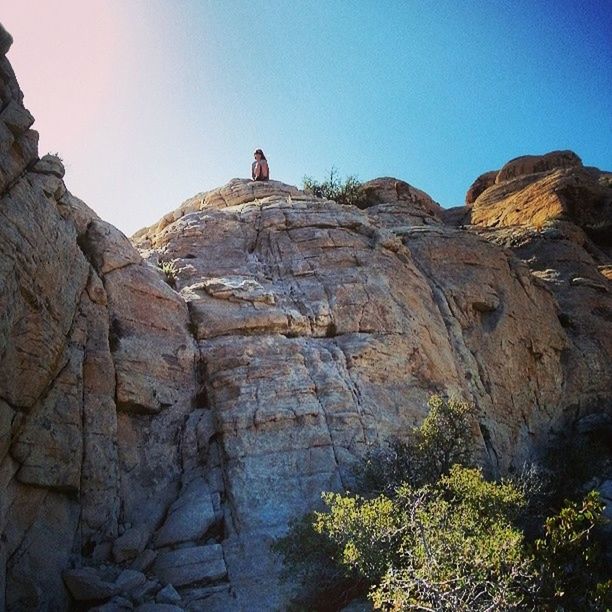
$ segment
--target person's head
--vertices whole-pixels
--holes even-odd
[[[266,158],[262,150],[263,149],[257,149],[254,151],[254,155],[255,159],[260,160],[266,160]]]

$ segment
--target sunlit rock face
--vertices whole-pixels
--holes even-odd
[[[351,484],[353,466],[368,448],[393,436],[404,437],[425,415],[427,398],[432,392],[453,393],[478,405],[478,426],[474,429],[484,465],[491,474],[503,473],[541,451],[553,433],[609,408],[612,340],[609,245],[604,239],[607,175],[573,162],[512,161],[502,180],[482,181],[459,228],[427,194],[398,179],[382,178],[366,183],[367,203],[363,210],[317,199],[288,184],[234,179],[223,187],[197,195],[129,240],[66,190],[61,162],[53,157],[38,158],[35,133],[9,62],[4,57],[0,62],[0,499],[0,610],[67,609],[75,603],[85,609],[108,601],[115,608],[155,601],[191,610],[268,610],[285,608],[291,587],[278,582],[279,560],[270,553],[269,543],[286,529],[288,520],[318,506],[322,490],[341,489]],[[5,53],[10,41],[1,30],[0,49]]]

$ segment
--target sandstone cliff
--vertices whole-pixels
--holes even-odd
[[[8,60],[0,59],[0,525],[0,610],[63,610],[75,605],[118,611],[156,600],[170,610],[269,610],[283,607],[289,588],[278,583],[279,561],[268,551],[271,540],[285,530],[288,520],[317,506],[321,490],[339,489],[350,482],[352,466],[370,445],[404,434],[423,417],[427,396],[434,391],[456,393],[478,405],[481,455],[490,472],[505,472],[538,452],[555,432],[570,428],[586,416],[610,414],[612,338],[609,241],[610,184],[605,173],[583,168],[580,159],[566,155],[563,164],[533,159],[517,163],[473,189],[471,207],[450,214],[409,184],[385,177],[366,184],[370,205],[363,210],[314,199],[291,185],[233,180],[223,187],[196,196],[129,240],[66,190],[61,162],[52,156],[38,157],[36,133]],[[0,51],[5,55],[11,41],[0,29]]]

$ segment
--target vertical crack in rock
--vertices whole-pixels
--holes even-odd
[[[341,463],[338,456],[337,447],[337,442],[333,433],[332,427],[330,425],[330,417],[327,412],[327,410],[323,403],[322,398],[323,392],[322,394],[316,380],[316,372],[314,372],[311,366],[311,360],[308,356],[303,354],[304,363],[314,389],[314,396],[317,401],[324,419],[329,437],[333,454],[338,478],[343,489],[347,488],[346,487],[342,477]],[[318,349],[320,351],[326,350],[324,346]],[[317,344],[321,344],[320,340]]]

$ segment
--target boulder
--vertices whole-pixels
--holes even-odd
[[[162,603],[176,605],[180,604],[182,598],[180,594],[175,589],[172,584],[168,584],[156,594],[156,603]]]
[[[149,602],[154,599],[156,594],[160,589],[161,586],[159,582],[155,580],[147,580],[144,584],[132,590],[130,594],[131,600],[138,604]]]
[[[129,594],[146,583],[146,577],[142,572],[131,569],[126,569],[121,572],[114,583],[119,593],[125,594]]]
[[[489,171],[477,177],[468,190],[465,199],[465,204],[468,208],[472,205],[479,195],[491,186],[495,184],[498,171]]]
[[[506,163],[497,174],[495,181],[498,184],[520,176],[550,171],[554,169],[577,168],[582,166],[582,161],[573,151],[555,151],[542,155],[528,155],[515,158]]]
[[[384,177],[365,182],[362,187],[366,194],[366,203],[364,207],[370,209],[371,216],[379,221],[408,224],[437,223],[442,219],[443,213],[442,207],[423,191],[414,187],[406,182],[390,177]]]
[[[13,42],[13,38],[0,23],[0,55],[6,55],[8,52]]]
[[[103,572],[92,567],[84,567],[80,568],[65,570],[63,573],[63,578],[66,586],[75,600],[80,601],[89,601],[106,599],[118,594],[122,591],[114,580],[110,580],[105,577]]]
[[[115,561],[119,563],[123,562],[127,560],[136,558],[139,554],[143,552],[151,534],[148,528],[144,525],[139,525],[126,530],[113,544],[112,550]]]
[[[471,223],[475,225],[494,227],[526,225],[542,228],[545,223],[556,220],[571,221],[587,231],[595,230],[600,232],[611,224],[612,198],[612,189],[603,186],[587,171],[580,167],[570,167],[537,174],[524,175],[502,182],[498,182],[486,190],[474,201],[471,211]]]
[[[151,565],[157,556],[157,552],[151,549],[145,549],[135,558],[130,567],[133,569],[140,571],[146,571]]]
[[[178,587],[195,583],[211,582],[223,579],[227,574],[222,548],[218,543],[209,545],[186,548],[160,553],[156,559],[153,568],[153,572],[161,581]]]
[[[215,522],[215,511],[213,507],[209,486],[203,478],[197,478],[186,486],[180,496],[171,506],[165,521],[155,537],[156,548],[185,542],[199,540]]]
[[[34,164],[33,169],[36,172],[44,174],[49,174],[61,179],[65,176],[65,168],[61,159],[55,155],[47,154]]]

